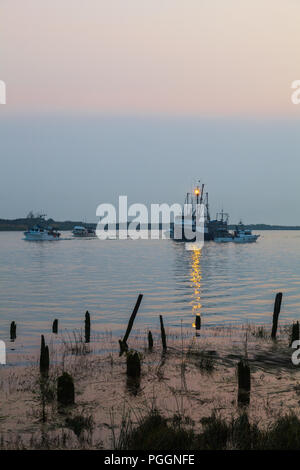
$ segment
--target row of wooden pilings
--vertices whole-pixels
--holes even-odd
[[[247,359],[244,359],[239,362],[237,366],[238,386],[238,404],[241,406],[248,406],[250,402],[251,384],[251,380],[250,369],[249,364]],[[272,340],[276,341],[278,325],[278,320],[281,308],[282,300],[282,293],[280,292],[276,294],[274,305],[273,318],[271,336]],[[293,323],[292,328],[289,345],[290,348],[293,345],[294,341],[299,341],[300,337],[300,332],[299,321]],[[296,343],[296,347],[300,345]]]
[[[143,296],[141,293],[137,300],[134,308],[129,320],[126,332],[122,340],[119,340],[120,350],[120,356],[125,353],[126,355],[127,376],[133,378],[139,378],[141,374],[141,357],[137,350],[129,350],[127,342],[136,316],[138,312]],[[240,360],[237,366],[238,388],[238,404],[242,406],[249,405],[250,401],[251,382],[250,369],[247,358]],[[69,405],[74,403],[75,395],[74,385],[72,377],[65,372],[58,378],[57,387],[57,398],[58,402],[64,405]],[[40,363],[40,374],[44,379],[48,377],[50,364],[49,349],[45,342],[44,334],[41,338]],[[282,293],[277,293],[275,298],[271,339],[276,340],[278,321],[282,300]],[[162,315],[160,315],[160,328],[163,353],[167,352],[167,339]],[[91,319],[88,310],[85,315],[85,342],[90,343]],[[290,345],[296,340],[300,339],[299,328],[299,322],[293,323]],[[10,335],[13,342],[16,338],[16,323],[13,321],[10,328]],[[150,330],[148,333],[148,347],[150,351],[153,349],[153,337]],[[52,332],[58,334],[58,320],[55,319],[52,326]],[[199,321],[197,322],[198,317],[196,317],[195,327],[199,329]]]
[[[127,375],[133,377],[139,377],[141,373],[141,365],[140,356],[137,351],[128,351],[127,341],[142,298],[142,294],[138,298],[136,305],[128,324],[127,330],[123,339],[119,341],[120,345],[120,356],[125,352],[127,353]],[[239,361],[237,365],[238,392],[237,401],[239,406],[248,406],[250,402],[251,382],[250,366],[247,357]],[[272,329],[271,336],[272,340],[276,340],[278,325],[278,320],[281,308],[282,298],[282,293],[280,292],[276,294],[274,305]],[[289,346],[292,346],[294,341],[299,341],[300,337],[299,321],[293,323]],[[164,353],[167,350],[166,335],[162,316],[160,315],[161,338]],[[148,345],[150,351],[153,347],[153,339],[151,331],[148,332]],[[201,326],[201,320],[199,316],[196,316],[195,323],[196,330],[200,330]]]
[[[127,341],[133,325],[133,323],[140,305],[143,296],[140,293],[134,309],[129,320],[128,326],[125,334],[123,340],[119,340],[120,348],[120,356],[126,352],[127,376],[133,379],[139,379],[141,372],[141,357],[138,351],[128,349]],[[250,393],[251,385],[250,368],[246,360],[242,360],[237,364],[238,386],[238,406],[247,406],[250,402]],[[167,345],[165,329],[162,315],[160,315],[161,342],[162,340],[163,353],[167,352]],[[148,333],[148,347],[150,351],[153,349],[153,338],[150,330]],[[200,330],[200,317],[197,316],[195,322],[196,330]]]
[[[87,343],[91,342],[90,341],[91,321],[89,312],[87,311],[85,315],[85,342]],[[17,326],[15,322],[16,321],[12,321],[10,327],[10,339],[11,341],[15,341],[17,337],[16,330],[17,332]],[[52,333],[57,334],[58,334],[58,319],[53,320],[52,329]]]
[[[127,329],[123,339],[119,341],[120,345],[120,357],[125,351],[126,355],[126,365],[127,377],[136,378],[140,377],[141,371],[141,361],[140,354],[136,351],[128,349],[127,341],[143,297],[144,295],[140,294],[129,320]],[[75,403],[75,390],[73,378],[68,373],[64,372],[57,380],[57,400],[60,405],[71,405]],[[40,362],[41,389],[45,388],[45,385],[49,375],[50,362],[49,353],[49,348],[46,344],[44,334],[41,337]],[[91,319],[88,310],[85,315],[85,342],[90,343]],[[164,326],[163,317],[160,315],[161,336],[163,349],[164,353],[167,349],[166,335]],[[150,330],[148,333],[148,344],[149,350],[153,350],[153,337]],[[56,318],[53,323],[52,330],[53,333],[58,333],[58,321]]]

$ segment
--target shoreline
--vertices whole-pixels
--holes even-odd
[[[0,232],[17,232],[26,231],[29,227],[40,223],[40,219],[0,219]],[[49,219],[44,222],[48,225],[56,229],[62,231],[73,231],[74,226],[78,225],[83,226],[87,226],[95,230],[97,226],[97,223],[90,223],[79,221],[56,221],[52,219]],[[289,225],[285,226],[283,225],[263,224],[244,224],[245,229],[255,231],[300,231],[300,226],[296,225]],[[228,230],[234,230],[237,224],[228,224]],[[120,230],[120,224],[116,222],[116,231]],[[159,230],[163,230],[165,229],[160,223]],[[148,224],[147,230],[151,230],[151,224]],[[152,228],[157,229],[157,225]]]

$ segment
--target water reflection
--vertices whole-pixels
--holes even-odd
[[[193,327],[196,328],[196,336],[201,327],[201,310],[202,306],[201,301],[201,284],[202,276],[200,260],[201,258],[201,249],[196,249],[191,252],[191,286],[193,290],[193,297],[191,302],[192,308],[192,312],[194,320]]]
[[[9,328],[12,320],[16,322],[18,339],[12,345],[17,348],[26,347],[28,351],[40,348],[40,335],[50,333],[53,320],[58,319],[61,331],[82,328],[84,313],[88,310],[92,316],[92,329],[96,332],[112,332],[117,335],[123,335],[127,325],[129,314],[139,292],[144,293],[144,300],[137,319],[137,328],[158,329],[158,315],[163,314],[166,325],[172,328],[183,328],[191,330],[196,317],[200,319],[205,311],[205,326],[233,324],[249,321],[263,324],[270,322],[276,292],[283,291],[284,303],[280,317],[282,322],[299,319],[300,293],[299,232],[266,231],[256,244],[246,245],[206,243],[201,250],[187,251],[184,243],[155,240],[116,240],[101,242],[97,240],[73,240],[63,239],[57,243],[48,242],[38,244],[22,241],[22,234],[15,232],[0,232],[0,276],[1,294],[0,317],[0,339],[10,340]]]

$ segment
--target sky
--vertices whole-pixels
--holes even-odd
[[[96,206],[103,202],[116,202],[119,194],[127,194],[130,202],[182,202],[192,180],[199,179],[207,185],[213,214],[224,207],[233,223],[241,218],[248,223],[300,224],[298,175],[300,171],[299,146],[300,106],[291,103],[291,83],[300,78],[299,61],[300,31],[300,2],[296,0],[99,0],[25,0],[0,0],[0,79],[5,81],[7,89],[7,105],[0,105],[0,218],[24,217],[30,210],[42,210],[55,219],[76,219],[96,221]]]

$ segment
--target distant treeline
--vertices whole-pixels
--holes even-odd
[[[43,220],[40,218],[21,218],[19,219],[10,220],[8,219],[0,219],[0,231],[23,231],[37,224],[44,226],[50,226],[58,230],[72,230],[75,225],[87,225],[95,228],[97,224],[86,224],[80,221],[66,221],[60,222],[52,220],[54,219]]]
[[[15,220],[5,219],[0,219],[0,231],[24,231],[36,224],[46,225],[62,231],[71,231],[75,225],[87,226],[95,229],[97,224],[93,223],[87,223],[80,221],[54,221],[53,219],[43,220],[39,218],[30,218],[26,218],[14,219]],[[244,227],[255,231],[266,230],[300,230],[300,226],[266,225],[268,224],[251,224],[246,226]],[[234,230],[236,226],[232,224],[228,226],[229,229]],[[151,229],[151,224],[149,224],[147,229]],[[120,227],[117,223],[117,229]],[[159,228],[162,228],[161,223]]]
[[[268,230],[300,230],[300,226],[288,226],[278,225],[258,224],[252,224],[246,225],[245,223],[244,227],[251,230],[255,231]],[[229,230],[233,230],[236,228],[236,224],[232,224],[234,225],[228,225]]]

